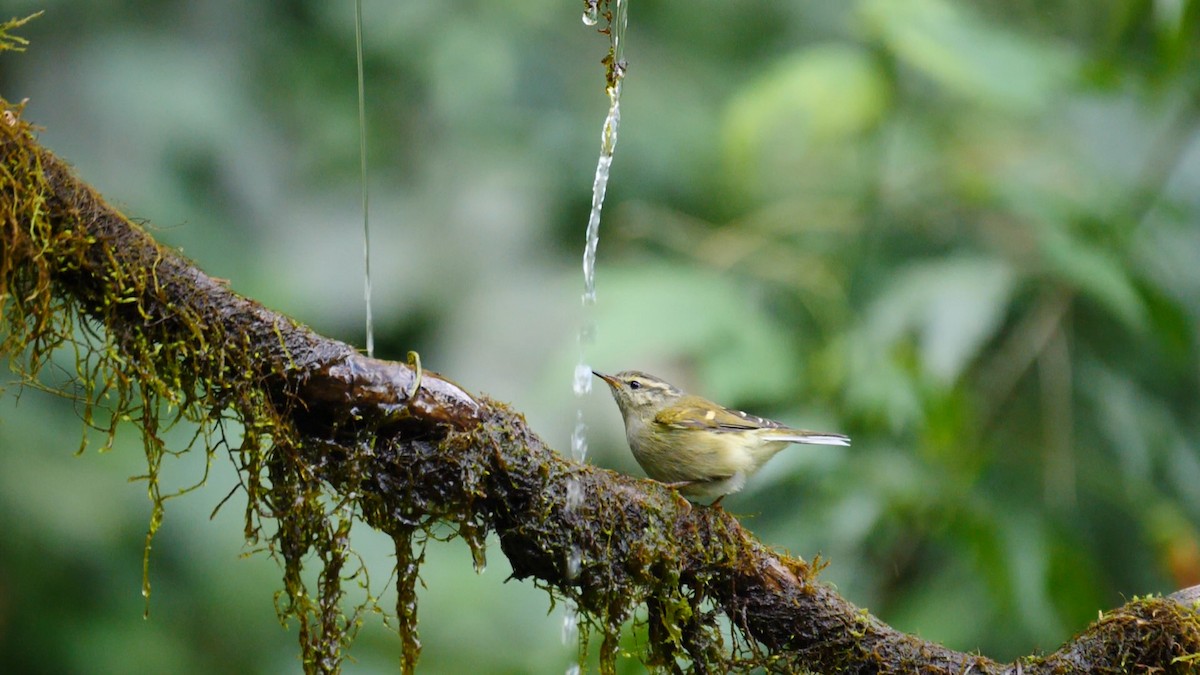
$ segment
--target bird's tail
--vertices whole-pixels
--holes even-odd
[[[803,444],[811,444],[841,446],[851,446],[851,441],[849,437],[841,434],[815,432],[791,429],[781,429],[771,434],[772,440],[786,441]]]

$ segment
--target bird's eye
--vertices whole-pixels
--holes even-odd
[[[631,380],[629,383],[629,389],[640,389],[642,385],[641,381],[635,380]]]

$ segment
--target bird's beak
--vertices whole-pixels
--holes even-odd
[[[593,370],[593,374],[598,377],[605,381],[609,386],[615,388],[619,386],[619,381],[613,376],[604,374],[597,371]]]

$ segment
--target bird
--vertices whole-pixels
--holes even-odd
[[[850,437],[841,434],[816,432],[791,428],[779,422],[725,407],[696,395],[690,395],[662,379],[641,371],[629,370],[609,375],[592,370],[593,374],[607,383],[624,419],[627,440],[634,457],[649,477],[679,491],[684,496],[692,500],[712,499],[715,507],[726,495],[741,491],[748,478],[779,452],[792,443],[840,446],[850,446]]]

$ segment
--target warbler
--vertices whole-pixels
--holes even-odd
[[[714,499],[714,506],[726,495],[742,490],[748,477],[758,471],[766,462],[791,443],[848,446],[850,437],[834,433],[822,433],[790,428],[779,422],[727,408],[698,396],[688,394],[657,377],[638,371],[627,371],[608,375],[592,370],[607,383],[624,418],[627,439],[634,457],[649,477],[677,489],[687,498]]]

